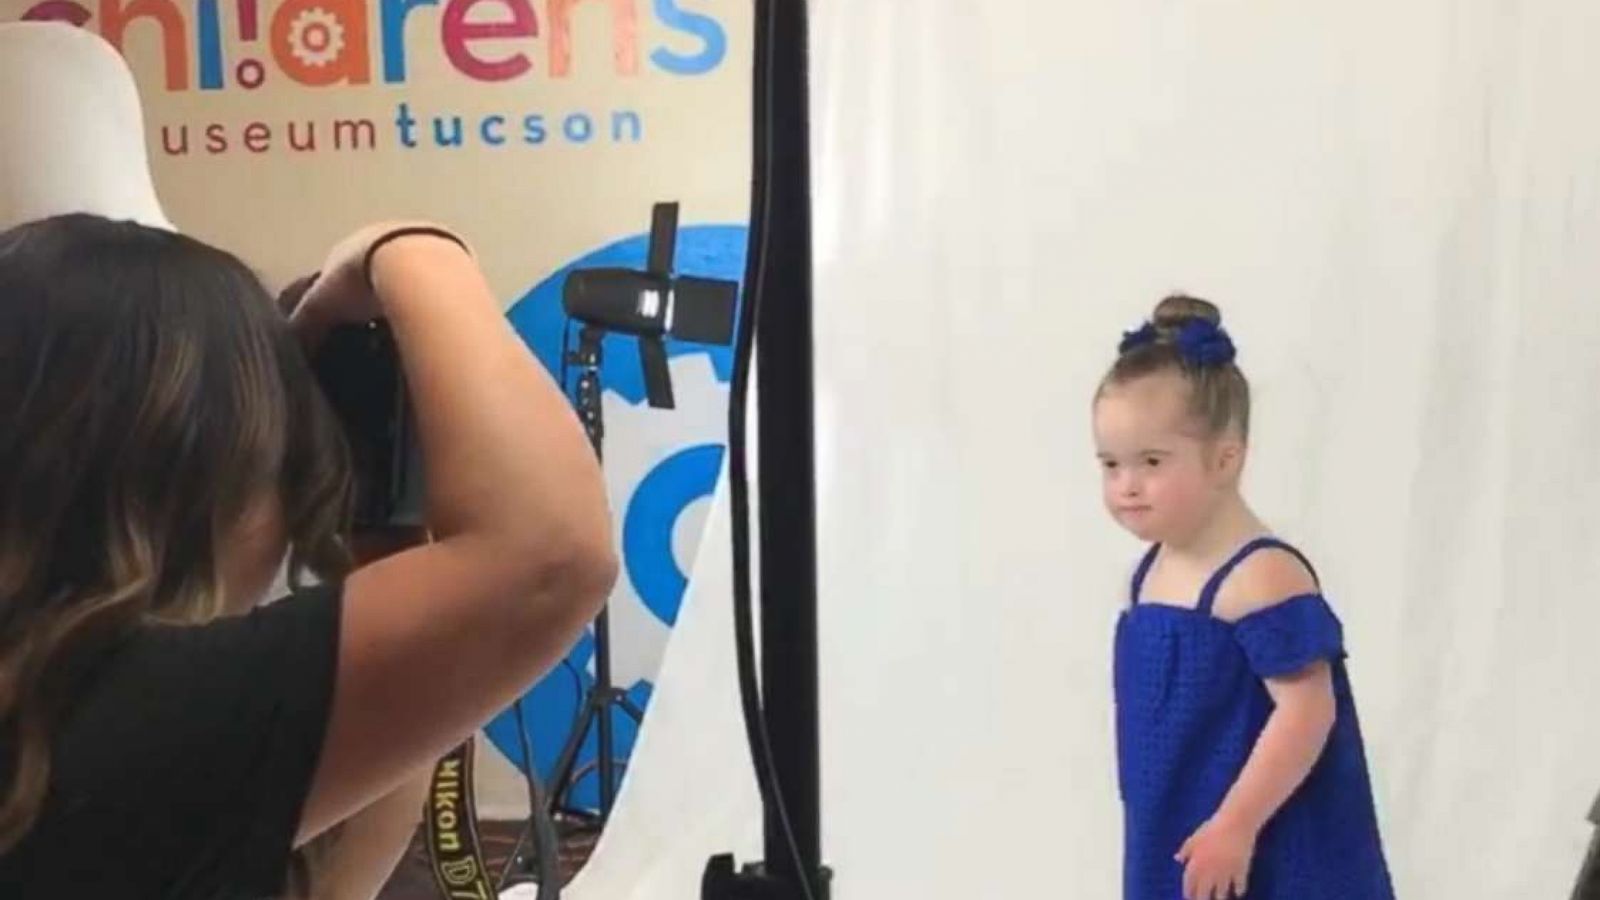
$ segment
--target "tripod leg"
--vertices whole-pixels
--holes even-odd
[[[541,800],[531,742],[526,726],[523,698],[519,696],[513,705],[525,778],[531,809],[537,809]]]
[[[517,867],[532,831],[532,817],[540,812],[539,807],[536,803],[534,763],[529,737],[527,732],[523,702],[523,697],[519,696],[513,705],[515,723],[517,728],[524,772],[530,800],[530,819],[528,824],[524,826],[512,851],[508,856],[497,883],[498,888],[504,888],[512,876],[513,869]]]
[[[514,884],[525,883],[531,876],[540,886],[540,897],[554,896],[561,883],[559,856],[560,839],[547,805],[547,800],[536,776],[529,775],[529,786],[532,804],[528,821],[521,830],[518,839],[500,872],[496,887],[502,891]]]
[[[601,821],[608,819],[614,801],[615,781],[615,770],[613,752],[611,711],[609,706],[601,710],[599,716],[599,739],[601,748],[599,758],[599,793]]]
[[[531,819],[521,830],[515,844],[506,859],[495,882],[497,890],[504,890],[520,879],[527,876],[529,867],[525,862],[538,851],[533,847],[534,826]]]
[[[589,733],[595,711],[594,695],[592,691],[584,699],[579,721],[575,723],[552,771],[552,778],[550,783],[549,806],[552,814],[560,811],[573,786],[570,782],[580,753]]]
[[[596,678],[594,686],[598,703],[598,736],[597,759],[598,765],[600,818],[603,823],[608,819],[614,799],[615,785],[615,761],[611,704],[616,693],[612,681],[609,634],[609,609],[602,608],[594,624]]]

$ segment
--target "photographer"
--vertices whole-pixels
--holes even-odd
[[[437,229],[370,226],[338,244],[289,324],[253,275],[232,256],[173,233],[76,214],[23,225],[0,235],[0,615],[0,895],[22,897],[262,898],[283,893],[292,850],[383,801],[505,705],[559,658],[606,597],[616,571],[600,470],[564,397],[510,328],[463,244]],[[352,495],[347,449],[301,349],[334,325],[387,318],[405,368],[428,472],[426,515],[434,540],[353,569],[345,527]],[[256,609],[287,550],[295,579],[309,571],[323,583]]]

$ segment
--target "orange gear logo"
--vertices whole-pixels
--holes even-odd
[[[322,68],[337,60],[345,49],[345,30],[337,15],[322,7],[312,7],[301,12],[290,24],[287,39],[289,50],[297,60],[309,67]]]

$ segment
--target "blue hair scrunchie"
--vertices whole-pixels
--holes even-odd
[[[1153,323],[1147,321],[1134,331],[1125,332],[1119,346],[1119,353],[1126,353],[1134,349],[1152,344],[1158,340],[1159,334]]]
[[[1185,363],[1196,368],[1219,366],[1234,362],[1237,354],[1236,348],[1226,330],[1206,319],[1193,319],[1184,323],[1177,331],[1172,342]],[[1147,321],[1136,330],[1125,333],[1119,347],[1119,353],[1154,344],[1160,339],[1160,333],[1153,323]]]
[[[1183,359],[1191,365],[1197,367],[1221,366],[1233,362],[1236,357],[1236,348],[1226,331],[1215,323],[1202,319],[1196,319],[1185,323],[1179,330],[1175,342]]]

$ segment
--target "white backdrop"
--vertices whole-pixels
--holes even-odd
[[[1179,287],[1220,301],[1260,398],[1248,494],[1265,516],[1318,561],[1347,633],[1391,861],[1402,900],[1521,900],[1565,897],[1589,831],[1582,819],[1600,778],[1600,471],[1600,53],[1600,8],[1585,0],[1364,0],[1327,4],[915,0],[865,3],[813,3],[813,74],[826,842],[840,898],[1117,897],[1120,847],[1110,718],[1109,637],[1136,547],[1102,515],[1088,431],[1088,400],[1118,338],[1166,291]],[[706,853],[750,842],[755,808],[731,684],[725,512],[717,511],[613,828],[571,894],[579,900],[695,898]]]

